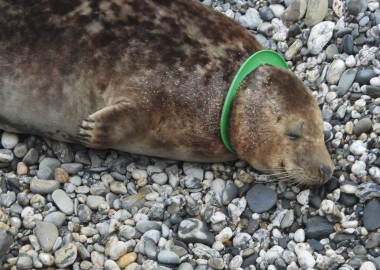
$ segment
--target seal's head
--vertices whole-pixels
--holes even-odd
[[[294,74],[287,70],[267,65],[263,65],[247,76],[241,85],[232,107],[229,132],[232,144],[239,158],[247,161],[256,169],[276,176],[280,179],[288,180],[307,185],[322,184],[330,179],[334,170],[334,166],[324,143],[323,126],[323,119],[319,108],[309,90]]]

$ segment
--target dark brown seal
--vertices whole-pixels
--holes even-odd
[[[253,53],[263,49],[251,34],[233,21],[196,1],[184,0],[118,0],[110,1],[80,0],[63,1],[59,0],[40,0],[32,1],[0,0],[0,101],[0,128],[13,132],[30,133],[68,142],[81,143],[93,148],[111,148],[136,153],[175,159],[209,162],[233,160],[237,157],[227,150],[221,141],[219,125],[222,105],[231,82],[241,64]],[[232,108],[229,133],[238,157],[244,159],[257,169],[278,175],[280,179],[292,179],[305,184],[316,184],[326,182],[332,175],[333,165],[323,141],[322,119],[320,111],[308,89],[291,72],[270,66],[261,66],[249,76],[241,86]]]

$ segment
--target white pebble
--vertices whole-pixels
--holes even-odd
[[[377,180],[380,179],[380,169],[377,167],[373,167],[369,169],[369,174],[370,174],[372,178],[377,179]]]
[[[274,5],[269,5],[269,7],[272,11],[275,16],[275,17],[280,18],[285,9],[285,7],[283,5],[279,4],[272,4]]]
[[[305,241],[305,231],[302,229],[298,229],[294,234],[293,238],[295,239],[293,240],[299,243],[301,243]]]
[[[5,132],[3,132],[1,139],[1,143],[4,148],[7,149],[12,149],[18,144],[19,140],[17,134]]]
[[[142,179],[146,179],[148,176],[147,172],[145,170],[137,169],[133,169],[132,173],[132,177],[136,180]]]
[[[355,155],[361,155],[365,153],[367,149],[365,145],[364,146],[364,142],[360,140],[355,140],[350,146],[350,152]]]
[[[306,190],[305,190],[301,192],[297,195],[297,202],[303,205],[307,205],[309,201],[310,190],[308,189]]]
[[[363,176],[367,175],[366,169],[366,165],[365,162],[361,161],[359,161],[352,165],[351,170],[353,174],[359,177],[363,177]]]
[[[348,68],[351,68],[355,66],[356,65],[356,61],[354,56],[352,55],[351,55],[348,57],[347,58],[345,63]]]
[[[380,86],[380,77],[375,77],[370,80],[370,84],[376,86]]]
[[[309,252],[304,249],[299,249],[297,253],[298,261],[298,262],[302,269],[312,268],[314,267],[316,262],[315,261],[314,257]]]
[[[359,269],[360,270],[376,270],[376,266],[374,265],[375,264],[369,261],[365,262],[364,262]]]

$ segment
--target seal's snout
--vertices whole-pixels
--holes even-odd
[[[323,181],[323,183],[325,183],[332,177],[333,169],[332,167],[324,164],[322,164],[322,166],[320,168],[321,177]]]

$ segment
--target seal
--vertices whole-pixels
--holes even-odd
[[[321,112],[310,92],[296,76],[287,70],[268,65],[261,65],[246,77],[240,86],[231,108],[228,132],[231,143],[237,153],[230,152],[223,144],[220,133],[221,110],[230,84],[243,62],[252,54],[263,49],[253,35],[229,18],[204,6],[197,1],[183,0],[48,0],[26,1],[0,0],[0,101],[0,128],[12,132],[32,134],[73,143],[81,143],[93,148],[110,148],[134,153],[188,161],[211,162],[227,161],[239,158],[249,162],[255,169],[275,175],[280,179],[295,181],[302,184],[321,184],[331,178],[334,167],[324,143]]]

